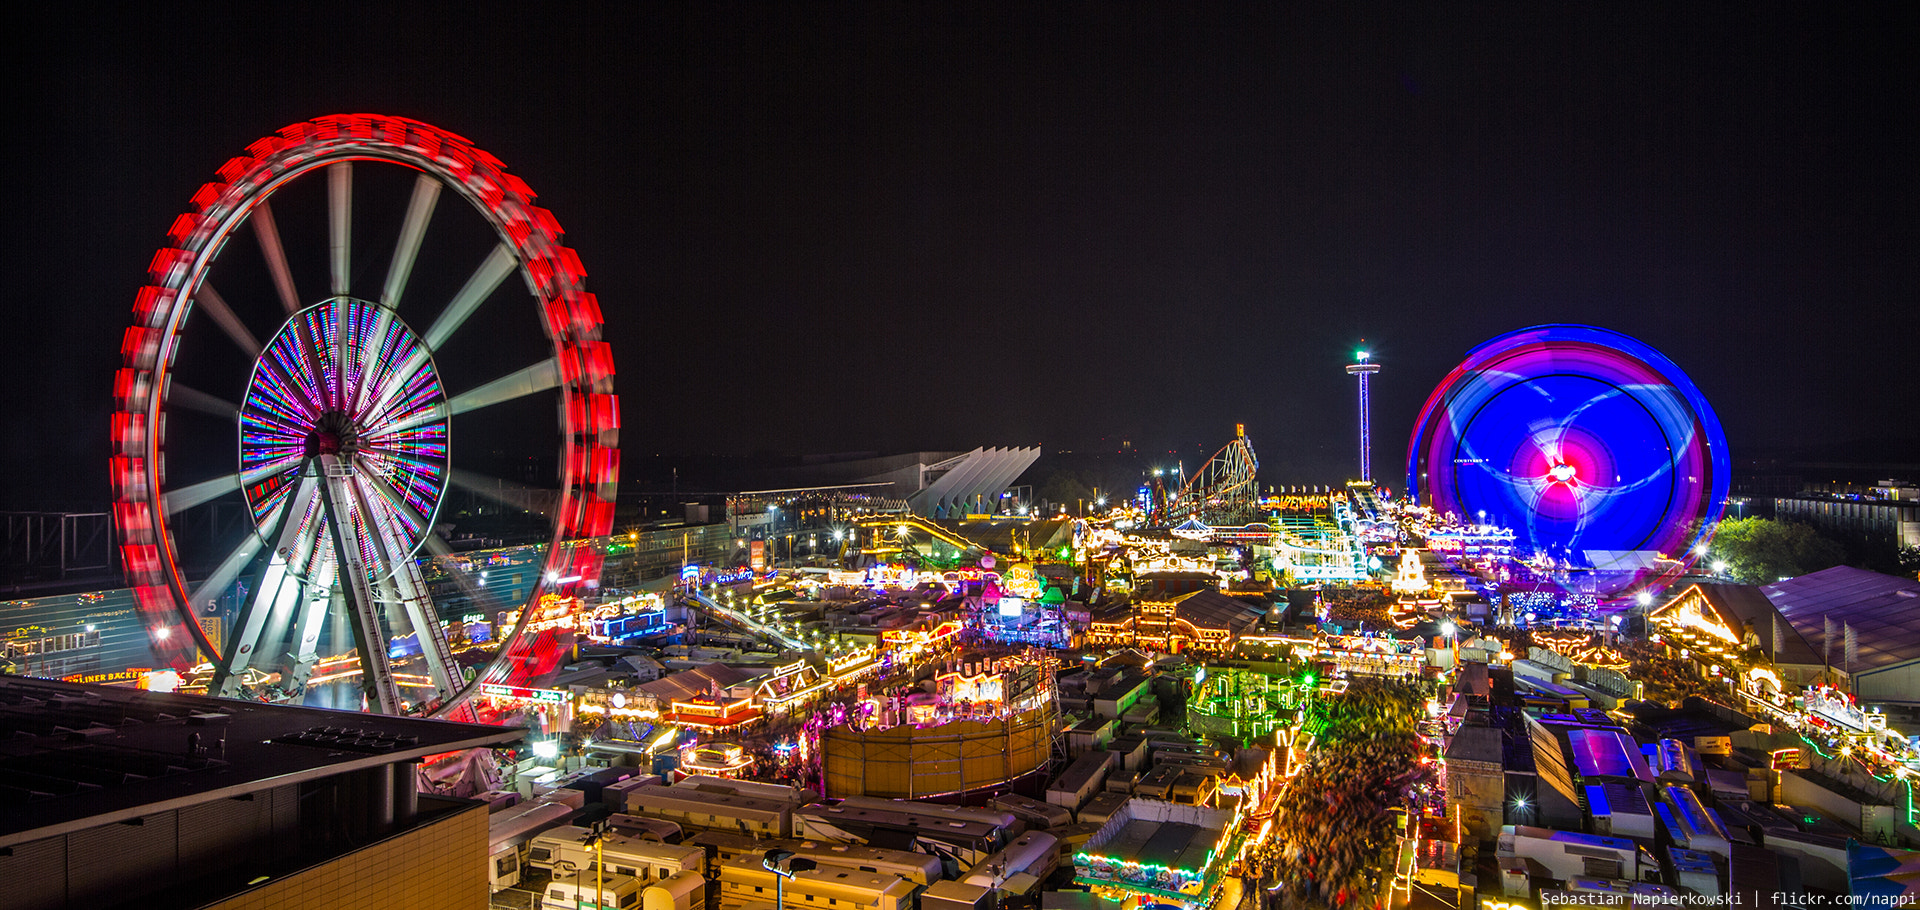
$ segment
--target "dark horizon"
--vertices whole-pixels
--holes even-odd
[[[1385,368],[1373,378],[1374,475],[1397,489],[1420,404],[1471,346],[1513,329],[1548,322],[1592,323],[1637,337],[1678,363],[1718,412],[1736,458],[1882,439],[1890,461],[1915,458],[1920,372],[1907,345],[1920,334],[1913,99],[1915,8],[1383,7],[832,7],[695,4],[551,15],[524,9],[454,24],[429,9],[347,6],[206,19],[192,12],[41,12],[10,39],[22,90],[12,157],[16,232],[4,253],[17,281],[0,358],[10,366],[0,508],[96,508],[105,502],[111,383],[134,292],[167,227],[220,164],[259,136],[320,114],[368,111],[414,117],[466,136],[527,182],[566,229],[608,320],[628,454],[886,452],[1039,445],[1048,453],[1134,446],[1204,460],[1244,422],[1269,475],[1322,484],[1350,475],[1357,460],[1353,380],[1341,368],[1363,344]]]

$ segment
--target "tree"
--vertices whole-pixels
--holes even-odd
[[[1726,563],[1728,574],[1738,581],[1748,584],[1768,584],[1783,578],[1801,575],[1843,564],[1846,558],[1845,550],[1837,543],[1820,535],[1813,527],[1802,523],[1755,518],[1740,518],[1721,522],[1712,540],[1713,558]]]

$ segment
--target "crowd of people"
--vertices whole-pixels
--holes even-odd
[[[1434,776],[1424,758],[1426,744],[1415,732],[1426,696],[1416,683],[1385,679],[1362,679],[1342,695],[1326,698],[1315,707],[1321,715],[1314,754],[1289,782],[1275,814],[1276,835],[1249,859],[1249,871],[1269,884],[1271,900],[1284,907],[1362,907],[1375,905],[1381,890],[1380,876],[1390,872],[1400,810],[1417,801]]]
[[[1677,708],[1687,697],[1694,696],[1721,701],[1727,701],[1727,689],[1724,683],[1709,679],[1702,672],[1698,663],[1670,656],[1662,646],[1641,640],[1622,641],[1620,649],[1631,664],[1625,674],[1643,683],[1645,699]]]
[[[1379,630],[1392,628],[1394,600],[1383,592],[1371,589],[1347,589],[1342,592],[1324,595],[1325,617],[1326,621],[1350,630],[1362,627]]]

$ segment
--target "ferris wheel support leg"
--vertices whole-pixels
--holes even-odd
[[[282,623],[294,600],[300,593],[302,585],[288,573],[285,562],[276,554],[262,576],[240,619],[238,634],[231,637],[210,686],[211,694],[223,697],[239,697],[245,674],[256,658],[263,630],[273,616],[280,616]]]
[[[444,629],[439,621],[414,554],[397,537],[392,526],[384,523],[374,523],[375,541],[386,564],[395,568],[381,584],[392,600],[400,604],[412,628],[436,690],[436,699],[443,701],[457,693],[463,683],[452,655]],[[430,519],[417,513],[387,480],[377,475],[362,475],[366,487],[408,521],[424,526],[430,525]]]
[[[361,554],[358,530],[352,526],[349,504],[355,502],[353,487],[354,467],[331,454],[323,454],[319,457],[324,483],[324,499],[333,536],[340,583],[338,589],[345,595],[347,611],[352,617],[352,628],[362,663],[362,686],[370,704],[378,713],[395,714],[400,713],[400,698],[388,655],[386,638],[381,626],[378,603],[373,593],[369,571]]]
[[[318,662],[318,641],[327,619],[330,602],[330,583],[316,586],[303,592],[305,596],[298,620],[299,639],[285,688],[290,692],[303,690],[307,685]]]
[[[269,519],[268,527],[278,526],[275,545],[266,567],[258,579],[237,623],[237,634],[230,636],[209,688],[211,694],[223,697],[238,697],[245,672],[256,658],[263,630],[275,615],[283,622],[302,586],[288,571],[288,553],[298,559],[310,554],[311,544],[302,542],[303,518],[318,493],[318,483],[310,474],[299,480],[300,485]],[[217,595],[232,579],[257,550],[257,545],[239,547],[217,570],[212,578],[197,591]],[[216,580],[220,587],[211,587]]]
[[[463,684],[443,627],[435,614],[417,563],[408,558],[394,578],[399,599],[413,628],[439,699],[444,700],[456,693]]]

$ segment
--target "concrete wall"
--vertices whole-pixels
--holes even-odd
[[[1486,766],[1480,762],[1453,760],[1448,763],[1447,784],[1449,801],[1461,815],[1462,832],[1483,840],[1495,839],[1504,820],[1505,781],[1503,772],[1498,765]]]
[[[1911,826],[1906,824],[1903,811],[1890,811],[1889,807],[1904,804],[1904,796],[1888,792],[1875,799],[1876,790],[1885,788],[1883,783],[1871,790],[1862,784],[1879,784],[1873,781],[1863,782],[1853,778],[1844,767],[1836,768],[1834,762],[1821,762],[1817,767],[1820,772],[1864,791],[1873,800],[1864,804],[1848,796],[1833,791],[1792,771],[1780,771],[1780,800],[1789,805],[1814,807],[1825,815],[1860,829],[1866,841],[1876,842],[1884,836],[1913,842],[1918,832]]]
[[[1865,703],[1883,702],[1909,705],[1920,704],[1920,661],[1913,661],[1873,671],[1863,671],[1856,674],[1854,680],[1856,696]]]
[[[1849,825],[1857,827],[1861,819],[1861,804],[1828,789],[1791,771],[1781,771],[1780,776],[1781,801],[1788,805],[1812,807],[1827,816]]]
[[[226,889],[230,892],[261,870],[284,868],[298,862],[301,839],[299,786],[287,786],[257,792],[248,800],[220,799],[141,817],[133,824],[105,824],[64,835],[12,845],[0,858],[0,906],[30,910],[132,903],[177,887],[192,887],[198,877],[223,875],[238,880]]]

